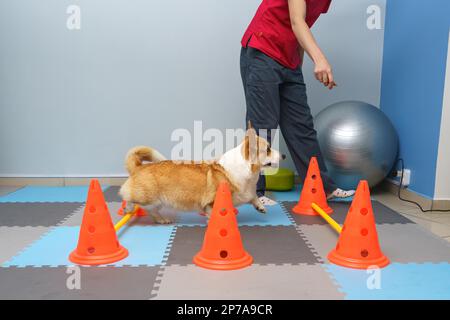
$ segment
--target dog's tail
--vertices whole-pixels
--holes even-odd
[[[125,164],[126,162],[126,168],[130,175],[134,173],[137,167],[141,166],[143,161],[156,162],[167,160],[164,156],[154,149],[144,146],[138,146],[129,150],[127,154]]]

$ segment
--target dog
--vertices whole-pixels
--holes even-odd
[[[229,185],[234,206],[250,203],[261,213],[265,213],[266,209],[259,199],[256,193],[256,186],[260,172],[263,167],[273,166],[279,163],[281,156],[277,150],[272,149],[267,140],[258,136],[249,122],[249,128],[246,132],[244,140],[240,145],[228,151],[217,159],[209,161],[196,162],[169,161],[156,150],[149,147],[142,146],[134,147],[126,154],[126,168],[129,173],[129,177],[121,187],[119,193],[123,200],[127,202],[126,210],[130,211],[136,204],[148,209],[156,223],[165,224],[171,223],[171,220],[160,215],[158,210],[162,207],[169,207],[181,211],[197,211],[205,213],[209,217],[213,206],[217,188],[222,181],[226,181]]]

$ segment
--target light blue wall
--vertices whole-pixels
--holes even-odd
[[[381,108],[389,117],[398,131],[400,142],[400,155],[405,161],[406,167],[412,170],[412,177],[410,189],[422,195],[432,198],[434,195],[436,166],[444,88],[450,18],[450,0],[388,0],[386,10],[384,56],[382,75]]]
[[[107,176],[124,174],[123,157],[130,147],[139,144],[151,145],[168,156],[175,143],[170,141],[171,132],[177,128],[193,129],[194,120],[203,120],[204,128],[240,128],[244,126],[245,103],[239,71],[240,39],[261,0],[172,0],[1,0],[0,6],[0,176]],[[368,5],[378,4],[384,13],[385,0],[335,0],[328,14],[320,19],[313,31],[333,65],[339,87],[334,92],[328,92],[313,79],[311,62],[305,63],[305,78],[308,86],[310,104],[314,115],[329,104],[342,100],[359,99],[378,106],[383,42],[383,30],[367,30],[366,23]],[[66,27],[66,9],[71,3],[81,7],[81,31],[69,31]]]

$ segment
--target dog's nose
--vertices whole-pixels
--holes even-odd
[[[281,157],[282,160],[285,160],[287,156],[284,154],[282,154]]]

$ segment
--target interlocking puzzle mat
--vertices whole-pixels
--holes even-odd
[[[382,250],[391,259],[391,264],[378,272],[343,268],[329,263],[326,255],[336,246],[337,234],[319,217],[298,216],[290,212],[298,199],[299,191],[272,194],[279,204],[268,208],[267,215],[260,214],[249,205],[239,207],[238,221],[245,249],[255,258],[252,267],[234,271],[213,271],[200,268],[192,264],[192,258],[200,249],[206,228],[206,218],[195,213],[179,213],[166,210],[162,213],[171,216],[176,220],[172,225],[156,225],[150,217],[136,218],[119,232],[119,241],[130,253],[127,258],[112,265],[93,267],[78,267],[69,262],[68,255],[76,246],[87,193],[87,187],[26,187],[0,197],[0,299],[270,299],[450,299],[450,244],[378,202],[372,201]],[[121,200],[117,195],[118,187],[104,187],[104,194],[114,222],[120,219],[117,213]],[[344,222],[350,202],[330,203],[335,211],[333,216],[340,224]]]

